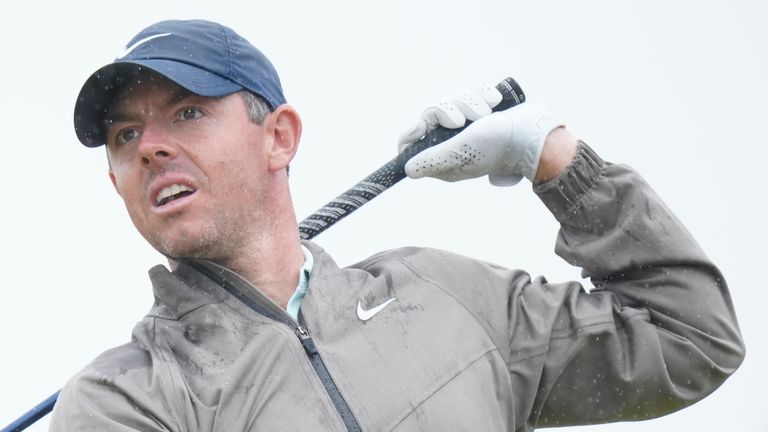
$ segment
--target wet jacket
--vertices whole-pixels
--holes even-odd
[[[160,265],[149,271],[157,303],[134,329],[132,342],[103,353],[66,385],[56,406],[50,430],[171,431],[529,431],[539,427],[641,419],[665,414],[697,401],[717,388],[740,364],[745,353],[724,278],[691,237],[640,176],[626,166],[607,164],[583,144],[575,161],[560,177],[534,189],[561,224],[555,252],[589,276],[595,288],[588,294],[578,282],[558,283],[440,250],[408,247],[381,253],[348,268],[339,268],[321,248],[306,242],[316,261],[298,323],[237,274],[206,261],[184,262],[173,273]]]

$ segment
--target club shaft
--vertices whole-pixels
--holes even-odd
[[[400,153],[357,184],[328,203],[299,223],[300,238],[309,240],[313,238],[379,195],[394,185],[406,176],[404,169],[406,162],[414,156],[424,150],[443,142],[459,133],[468,126],[469,122],[463,127],[454,129],[438,127]],[[493,108],[494,112],[504,110],[523,102],[526,98],[519,85],[511,78],[506,78],[495,87],[502,93],[502,101]]]
[[[58,397],[60,391],[56,391],[55,393],[20,417],[15,421],[4,428],[0,432],[19,432],[25,429],[46,415],[51,412]]]

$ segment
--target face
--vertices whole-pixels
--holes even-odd
[[[261,125],[250,122],[242,95],[234,94],[219,98],[207,98],[192,94],[160,76],[144,75],[114,100],[107,114],[107,151],[110,164],[110,177],[122,199],[136,228],[155,249],[171,258],[193,257],[224,261],[269,226],[269,207],[275,195],[274,180],[281,166],[273,158],[269,118]]]

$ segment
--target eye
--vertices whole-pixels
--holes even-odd
[[[204,115],[202,111],[198,108],[194,107],[186,107],[181,110],[177,115],[177,120],[192,120],[200,118]]]
[[[114,142],[118,145],[122,145],[137,139],[141,134],[140,130],[136,128],[131,127],[127,127],[119,130],[115,135]]]

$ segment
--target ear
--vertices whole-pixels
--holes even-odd
[[[121,195],[119,188],[117,184],[116,178],[114,173],[112,169],[110,168],[108,172],[109,177],[112,183],[114,188],[118,195]]]
[[[268,118],[265,122],[265,126],[272,138],[268,150],[269,153],[268,158],[269,170],[273,172],[286,169],[296,153],[300,139],[302,130],[302,125],[301,120],[296,110],[289,105],[284,104],[278,107]]]

